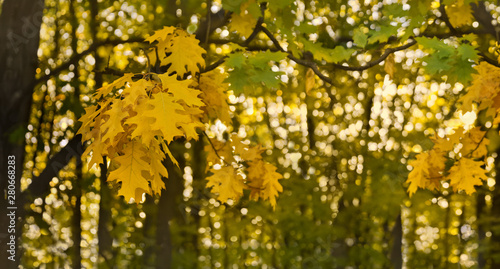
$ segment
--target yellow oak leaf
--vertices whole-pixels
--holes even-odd
[[[171,26],[166,26],[162,29],[157,31],[151,36],[145,39],[150,44],[157,41],[156,49],[152,49],[148,54],[149,59],[155,64],[157,60],[156,57],[157,53],[160,60],[165,58],[167,55],[167,49],[171,44],[171,39],[174,33],[177,29]]]
[[[243,190],[247,187],[244,183],[243,179],[236,171],[232,166],[225,166],[218,170],[213,169],[210,171],[214,174],[206,178],[208,181],[205,187],[210,188],[211,186],[211,192],[218,195],[216,199],[223,203],[227,202],[227,200],[231,199],[237,201],[243,194]]]
[[[168,90],[168,92],[173,94],[176,99],[183,100],[186,105],[191,106],[199,106],[197,107],[205,106],[200,97],[198,97],[202,92],[188,87],[193,82],[190,80],[177,80],[175,75],[170,76],[167,74],[162,74],[158,76],[162,83],[163,88]]]
[[[178,127],[178,122],[189,122],[191,119],[189,115],[179,113],[179,111],[183,111],[185,109],[181,105],[177,103],[175,98],[164,92],[160,92],[152,95],[152,98],[147,101],[149,109],[141,113],[148,117],[155,118],[155,121],[151,125],[151,130],[155,131],[157,130],[161,132],[164,139],[169,143],[173,141],[174,137],[184,136],[184,134]]]
[[[260,160],[256,160],[249,163],[249,167],[247,168],[248,174],[248,185],[251,190],[250,198],[257,200],[260,198],[264,200],[268,200],[273,208],[274,209],[276,205],[276,198],[278,195],[278,193],[283,191],[283,187],[278,180],[284,178],[280,173],[276,172],[277,168],[273,165],[264,161]]]
[[[94,95],[96,99],[99,99],[110,94],[114,89],[117,89],[122,87],[128,83],[132,83],[132,77],[135,75],[132,73],[126,73],[121,77],[117,79],[111,83],[98,89]]]
[[[141,96],[147,96],[146,88],[152,86],[151,82],[147,80],[143,79],[131,83],[123,89],[122,95],[124,95],[123,101],[124,103],[124,107],[135,104],[138,97]]]
[[[205,61],[202,55],[206,53],[205,49],[199,46],[199,40],[196,39],[194,35],[190,35],[183,31],[177,31],[172,38],[171,43],[167,50],[167,52],[171,54],[162,60],[162,65],[172,64],[167,71],[170,73],[176,72],[177,76],[182,77],[186,74],[190,73],[193,74],[200,72],[198,71],[205,66]]]
[[[428,186],[429,168],[428,162],[429,154],[428,152],[422,152],[416,156],[416,159],[408,162],[414,169],[409,173],[408,178],[406,182],[409,183],[408,192],[410,197],[416,192],[418,188],[424,188],[424,189]]]
[[[160,131],[151,129],[151,125],[155,122],[155,118],[144,115],[144,111],[148,110],[148,102],[149,98],[145,97],[138,99],[136,105],[133,110],[129,110],[128,112],[130,116],[124,123],[130,128],[130,139],[132,140],[139,136],[144,145],[149,146],[156,135],[157,136],[161,136],[162,134]]]
[[[156,41],[161,42],[167,42],[171,34],[173,34],[176,29],[176,27],[170,26],[164,26],[163,29],[155,31],[154,34],[146,38],[145,41],[149,42],[150,44]]]
[[[221,157],[225,162],[230,163],[234,161],[233,152],[233,150],[230,143],[228,142],[219,141],[216,139],[210,139],[210,143],[205,146],[205,152],[207,152],[207,161],[209,165],[217,164],[221,164],[222,162]]]
[[[456,162],[450,169],[447,178],[450,182],[450,186],[452,186],[455,191],[463,190],[469,195],[476,191],[474,186],[483,184],[482,180],[486,180],[487,178],[485,169],[483,168],[484,162],[482,161],[475,161],[471,159],[467,158],[462,158]]]
[[[124,121],[128,115],[125,113],[123,113],[123,101],[116,99],[112,105],[110,109],[103,114],[108,117],[101,126],[102,132],[102,141],[112,146],[116,144],[114,142],[116,136],[120,133],[124,131],[122,125],[122,121]]]
[[[100,137],[97,135],[92,142],[86,149],[82,155],[83,156],[88,156],[92,155],[88,163],[88,169],[90,169],[96,165],[98,166],[103,163],[103,157],[106,153],[105,148],[106,148],[105,144],[101,141]],[[98,129],[96,129],[91,132],[94,133],[98,133]]]
[[[482,110],[486,107],[481,106],[481,102],[487,102],[492,106],[496,108],[500,108],[500,99],[497,97],[500,92],[500,68],[494,66],[485,62],[481,62],[480,64],[475,67],[477,74],[472,74],[473,81],[471,86],[467,88],[467,93],[458,100],[462,103],[461,109],[464,113],[472,110],[472,103],[478,103]]]
[[[431,167],[436,168],[431,170],[437,170],[441,171],[446,168],[445,167],[446,158],[443,154],[448,152],[444,152],[434,149],[433,149],[429,151],[429,157],[428,161]]]
[[[94,120],[95,118],[100,112],[97,105],[93,105],[85,108],[84,107],[85,113],[78,119],[82,124],[77,132],[77,134],[81,134],[83,135],[89,133],[91,129],[94,125]]]
[[[262,158],[261,154],[265,151],[264,150],[260,145],[256,146],[251,146],[243,143],[241,138],[237,137],[232,137],[232,141],[231,143],[234,148],[234,153],[244,160],[247,161],[254,161]]]
[[[177,161],[173,155],[172,154],[166,143],[165,144],[164,140],[160,140],[159,143],[160,141],[161,148],[162,148],[164,152],[166,152],[173,163],[175,165],[178,167],[179,167],[179,165]]]
[[[446,137],[439,137],[436,135],[435,137],[431,138],[434,144],[433,149],[437,150],[438,151],[443,152],[445,153],[450,151],[453,150],[453,149],[455,145],[454,141]],[[458,141],[455,142],[458,143]]]
[[[229,112],[228,97],[226,93],[228,87],[228,83],[224,83],[225,77],[220,71],[216,69],[206,73],[201,74],[199,82],[199,87],[202,92],[200,96],[203,101],[206,105],[203,109],[207,111],[207,115],[209,118],[222,120],[221,121],[226,124],[231,124],[231,118]]]
[[[149,168],[149,172],[151,176],[150,180],[153,193],[160,194],[162,189],[165,189],[165,184],[162,177],[168,178],[168,172],[162,162],[165,158],[165,154],[161,150],[160,145],[156,140],[156,143],[152,143],[148,151],[148,158],[150,166]]]
[[[488,138],[485,137],[486,133],[485,131],[481,131],[479,127],[475,127],[469,131],[464,137],[461,142],[463,146],[461,152],[463,156],[467,156],[471,155],[474,158],[481,158],[485,156],[488,152],[487,146],[490,142]]]
[[[137,203],[142,200],[142,193],[150,193],[150,188],[147,179],[143,176],[143,171],[149,171],[150,169],[149,164],[144,160],[147,159],[147,152],[145,147],[141,142],[134,140],[126,145],[123,151],[123,155],[114,158],[112,159],[120,165],[116,170],[110,171],[108,179],[110,181],[122,182],[121,186],[117,194],[123,196],[127,202],[133,197]]]

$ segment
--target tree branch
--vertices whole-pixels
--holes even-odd
[[[70,66],[74,64],[76,65],[80,59],[96,50],[98,47],[110,45],[116,45],[128,43],[144,43],[144,38],[135,37],[127,40],[106,40],[99,42],[97,42],[91,45],[85,50],[80,53],[74,54],[69,60],[62,64],[51,70],[50,70],[49,74],[46,74],[35,80],[34,84],[37,85],[48,80],[52,77],[57,75],[63,71],[67,70]]]
[[[53,177],[57,177],[59,172],[68,164],[73,157],[76,157],[77,163],[81,162],[81,156],[84,151],[84,146],[81,140],[81,135],[76,135],[63,148],[47,161],[46,167],[39,176],[33,179],[32,182],[24,192],[22,196],[30,195],[34,198],[38,197],[42,197],[47,194],[50,190],[50,186],[49,184]],[[30,198],[29,201],[33,201]]]

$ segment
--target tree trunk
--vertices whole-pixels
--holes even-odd
[[[476,199],[476,215],[477,221],[477,238],[479,246],[477,253],[477,263],[479,269],[486,268],[486,263],[487,253],[485,250],[484,244],[486,244],[486,226],[483,220],[484,216],[486,218],[484,210],[486,207],[484,190],[479,190]]]
[[[492,234],[490,244],[490,256],[492,260],[491,268],[500,268],[500,187],[499,189],[500,181],[500,157],[497,156],[495,163],[496,180],[497,184],[492,192],[491,220],[492,220],[491,226],[491,230]],[[500,149],[497,150],[497,154],[500,154]]]
[[[81,261],[81,250],[82,230],[81,225],[82,217],[81,208],[82,186],[83,175],[82,174],[82,164],[83,163],[79,162],[76,168],[76,176],[77,174],[76,180],[74,184],[74,190],[75,204],[73,208],[72,229],[73,250],[72,257],[72,268],[82,268]]]
[[[393,268],[396,269],[401,269],[403,265],[402,254],[402,240],[403,234],[402,225],[401,212],[397,217],[394,226],[392,230],[392,243],[390,255],[390,260]]]
[[[112,200],[111,192],[106,182],[107,178],[107,162],[106,158],[103,158],[103,164],[100,165],[101,172],[101,176],[99,177],[100,183],[100,192],[99,213],[98,234],[99,264],[98,268],[112,268],[112,259],[114,255],[112,248],[112,241],[113,239],[110,233],[111,211],[111,198]]]
[[[183,193],[183,172],[185,165],[185,160],[183,156],[184,151],[180,148],[185,146],[181,143],[175,142],[170,144],[171,150],[179,164],[179,167],[173,164],[168,157],[164,161],[169,174],[165,183],[166,189],[162,191],[159,203],[156,236],[156,246],[157,250],[156,261],[156,269],[168,269],[172,268],[172,241],[170,227],[170,223],[179,212],[176,212]]]
[[[35,85],[35,70],[37,66],[37,52],[39,44],[39,35],[43,14],[44,4],[43,0],[4,0],[0,16],[0,133],[0,187],[1,191],[0,200],[0,215],[2,216],[0,224],[0,260],[3,268],[17,268],[20,258],[21,251],[17,243],[22,235],[22,229],[21,222],[23,214],[23,205],[20,200],[20,179],[23,171],[24,151],[24,131],[29,120],[33,89]],[[15,194],[10,196],[18,200],[5,200],[9,185],[15,188]],[[15,182],[8,182],[6,176],[11,168],[15,173]],[[9,229],[10,222],[4,217],[9,213],[11,213],[14,226]],[[13,252],[7,252],[12,247]],[[7,208],[8,201],[11,208]],[[13,244],[7,245],[12,240]],[[10,136],[16,139],[9,139]]]

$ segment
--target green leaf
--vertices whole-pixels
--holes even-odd
[[[241,68],[245,62],[246,61],[246,57],[241,52],[237,52],[230,55],[229,56],[225,62],[226,66],[230,67],[231,68]]]
[[[438,39],[435,37],[431,39],[424,37],[418,37],[414,39],[416,39],[418,43],[428,49],[432,49],[437,54],[432,54],[435,55],[441,59],[451,57],[454,53],[454,48],[451,46],[446,44],[442,41]]]
[[[318,27],[307,23],[301,23],[299,26],[295,27],[295,29],[302,33],[309,34],[313,33],[317,33],[318,31]]]
[[[284,52],[272,52],[268,50],[267,51],[258,53],[253,57],[249,57],[249,63],[255,67],[258,68],[262,69],[269,68],[269,62],[271,61],[278,62],[284,59],[288,56],[288,54]]]
[[[240,7],[246,0],[223,0],[222,3],[223,8],[226,10],[234,12],[238,14],[241,12]]]
[[[477,73],[477,71],[471,66],[475,63],[469,61],[468,58],[464,58],[466,59],[458,59],[453,65],[452,71],[451,69],[449,77],[453,81],[459,82],[465,85],[471,81],[472,79],[472,74]]]
[[[379,43],[383,43],[387,42],[390,37],[394,35],[397,35],[397,30],[400,28],[397,26],[387,25],[383,25],[379,27],[381,28],[377,30],[370,31],[371,36],[368,39],[368,44],[373,44],[379,42]]]
[[[333,62],[338,63],[349,59],[353,54],[356,50],[357,49],[348,48],[350,49],[345,48],[342,46],[337,46],[332,50],[331,54],[331,58]]]
[[[462,44],[457,48],[458,54],[462,60],[468,60],[477,61],[479,57],[477,52],[474,47],[469,44]]]
[[[408,15],[408,11],[403,9],[403,5],[398,3],[395,3],[397,4],[385,5],[383,7],[383,11],[382,9],[384,16],[385,16],[389,18],[394,18],[403,17]]]
[[[438,56],[435,54],[431,55],[430,55],[423,58],[423,61],[426,62],[425,70],[426,70],[428,74],[433,75],[439,74],[440,72],[449,70],[452,66],[451,65],[451,60],[449,59],[442,59]]]
[[[353,40],[355,44],[359,47],[364,48],[366,45],[368,40],[368,36],[364,33],[363,29],[359,28],[358,28],[353,31]]]
[[[269,87],[277,87],[281,82],[279,76],[283,72],[275,72],[271,70],[270,62],[278,62],[286,58],[288,54],[284,52],[272,52],[268,50],[268,51],[258,53],[254,55],[250,55],[248,58],[242,53],[233,53],[226,61],[226,66],[233,68],[233,70],[229,71],[229,76],[225,81],[231,84],[230,87],[234,92],[236,94],[242,94],[246,88],[258,87],[263,85]]]
[[[314,43],[308,40],[303,39],[302,42],[304,46],[304,50],[309,51],[313,54],[314,58],[319,61],[333,62],[337,63],[349,59],[356,50],[351,48],[347,49],[342,46],[338,46],[333,49],[323,48],[320,43]]]

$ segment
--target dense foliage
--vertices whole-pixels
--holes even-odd
[[[33,90],[30,121],[25,128],[12,129],[8,141],[25,143],[22,187],[27,199],[23,221],[21,266],[31,268],[147,268],[500,268],[500,190],[496,188],[499,146],[498,117],[500,87],[497,30],[500,7],[492,2],[469,0],[399,0],[265,1],[249,0],[227,1],[46,0],[41,29],[36,84]],[[50,162],[62,151],[75,146],[76,158],[56,163]],[[44,174],[47,169],[57,169],[57,175],[47,179]],[[47,192],[41,193],[39,186],[45,179]],[[81,140],[84,148],[76,147]]]

